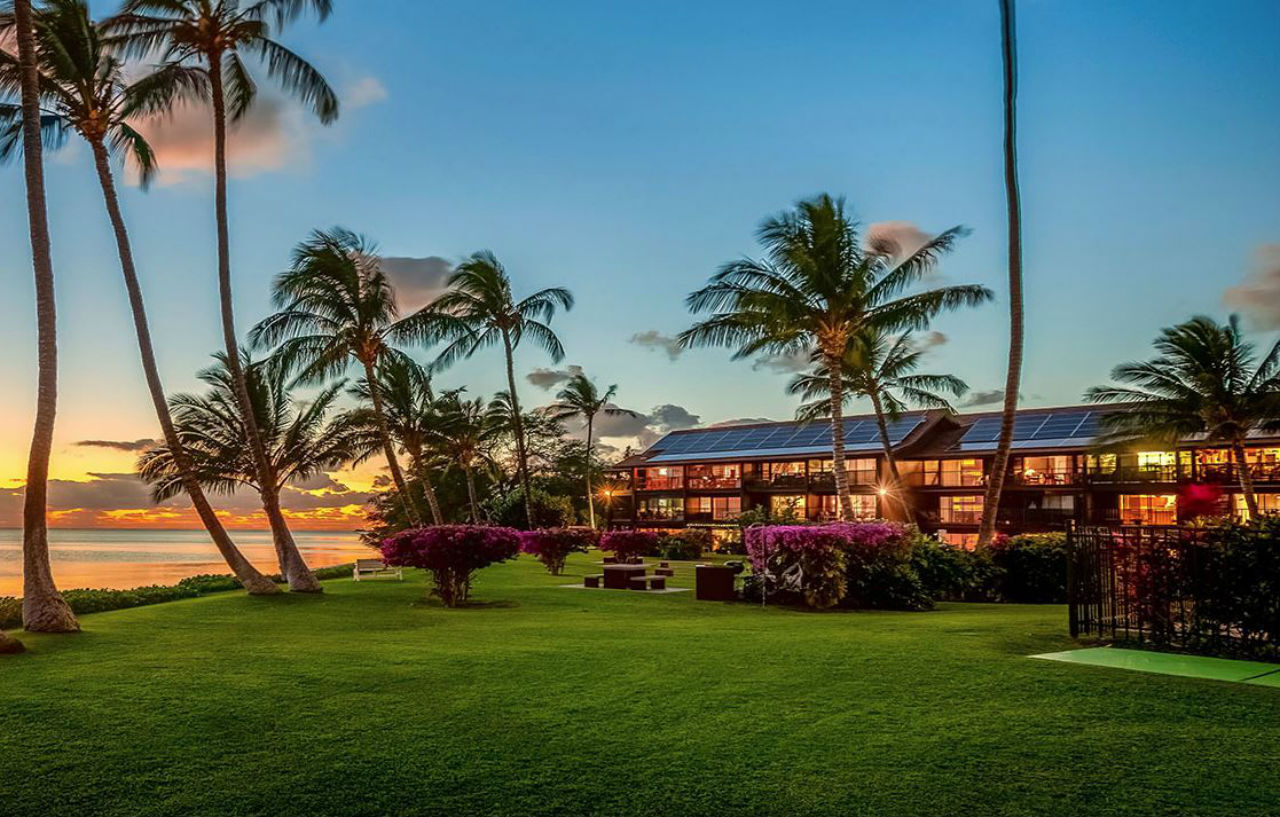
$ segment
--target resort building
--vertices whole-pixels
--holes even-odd
[[[997,518],[1000,531],[1013,533],[1061,530],[1069,523],[1171,525],[1194,516],[1243,514],[1234,459],[1226,448],[1188,439],[1167,450],[1101,451],[1095,444],[1102,415],[1116,408],[1073,407],[1023,410],[1017,414],[1011,462]],[[829,420],[712,427],[671,432],[642,453],[628,457],[611,469],[605,507],[610,526],[661,529],[700,526],[730,531],[743,511],[763,508],[771,517],[823,521],[837,515]],[[959,415],[935,411],[907,414],[887,428],[902,487],[895,489],[874,415],[848,416],[843,422],[847,475],[857,517],[907,519],[953,543],[968,546],[975,542],[1001,420],[998,412]],[[1280,439],[1260,438],[1246,449],[1262,510],[1280,511]]]

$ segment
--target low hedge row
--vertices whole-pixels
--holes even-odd
[[[207,594],[239,590],[243,587],[233,575],[202,574],[182,579],[174,585],[151,585],[124,590],[79,588],[62,591],[63,598],[77,615],[132,608],[202,596]],[[16,629],[22,626],[21,598],[0,597],[0,629]],[[313,571],[318,579],[330,579],[350,575],[352,564],[346,564],[317,569]],[[273,582],[283,583],[282,576],[272,575]]]

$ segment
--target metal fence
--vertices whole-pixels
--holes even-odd
[[[1068,531],[1068,595],[1070,632],[1074,638],[1082,635],[1204,654],[1237,655],[1280,661],[1280,635],[1273,584],[1274,570],[1256,571],[1257,555],[1280,546],[1278,542],[1256,540],[1224,547],[1209,529],[1154,526],[1071,526]]]

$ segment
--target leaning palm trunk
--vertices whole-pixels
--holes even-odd
[[[826,353],[826,360],[829,372],[830,394],[830,411],[832,423],[832,437],[833,471],[841,518],[852,520],[854,515],[845,466],[845,457],[843,415],[844,391],[840,355],[836,353]]]
[[[1259,511],[1251,468],[1247,459],[1243,444],[1238,440],[1232,442],[1231,451],[1236,463],[1238,478],[1250,519],[1258,519]]]
[[[430,469],[426,466],[421,445],[415,442],[410,453],[412,470],[418,477],[422,485],[425,498],[434,524],[439,525],[443,524],[443,516],[430,474]]]
[[[896,459],[893,450],[887,422],[882,402],[878,393],[872,391],[870,396],[885,457],[889,472],[890,482],[889,490],[883,496],[890,501],[896,502],[902,511],[903,521],[911,521],[911,516]]]
[[[54,283],[43,176],[37,57],[30,0],[16,0],[15,18],[21,73],[21,102],[23,117],[23,143],[28,214],[36,292],[38,369],[36,414],[27,471],[23,512],[23,561],[24,581],[23,620],[27,630],[44,632],[74,632],[79,630],[77,619],[56,588],[50,563],[47,522],[47,484],[56,412],[57,382],[56,316]]]
[[[278,506],[278,496],[272,485],[269,462],[255,417],[240,356],[234,318],[229,251],[229,231],[227,207],[227,149],[226,114],[220,59],[211,59],[209,67],[215,129],[215,210],[217,238],[219,293],[222,328],[227,356],[227,366],[236,400],[240,408],[250,449],[258,472],[265,507],[273,503]],[[319,591],[320,587],[299,553],[290,535],[277,545],[290,551],[286,562],[295,568],[296,575],[286,575],[291,588],[307,592]],[[278,525],[288,528],[281,515]]]
[[[233,573],[251,595],[264,595],[279,592],[277,586],[254,567],[233,542],[211,506],[202,488],[193,476],[192,464],[175,430],[158,371],[143,298],[126,227],[120,210],[107,150],[102,141],[94,141],[92,145],[96,167],[107,210],[115,235],[119,257],[132,312],[146,382],[166,444],[172,453],[180,475],[181,482],[206,530]]]
[[[593,425],[593,417],[589,416],[587,420],[587,431],[585,457],[585,468],[586,495],[589,517],[589,526],[593,531],[596,527],[593,497],[593,489],[591,476]]]
[[[366,359],[363,363],[370,396],[374,406],[374,411],[384,452],[393,481],[398,492],[410,525],[416,527],[421,525],[421,517],[410,493],[395,451],[395,447],[385,414],[381,391],[375,376],[373,364]]]
[[[480,524],[479,506],[474,477],[473,469],[469,464],[464,466],[464,470],[467,488],[471,518],[473,524]]]
[[[303,559],[297,547],[280,505],[278,490],[260,492],[264,511],[271,530],[281,572],[288,582],[290,590],[294,592],[315,593],[323,592],[323,587]]]
[[[517,395],[514,372],[513,349],[509,334],[504,330],[503,335],[506,358],[506,365],[513,417],[513,424],[517,453],[517,467],[522,489],[528,527],[533,528],[532,497],[528,469],[524,427]]]
[[[999,503],[1006,474],[1012,441],[1015,413],[1017,408],[1023,352],[1024,322],[1022,288],[1022,251],[1020,201],[1017,173],[1016,142],[1016,33],[1013,0],[1001,0],[1002,44],[1004,82],[1004,170],[1008,217],[1008,267],[1010,310],[1010,346],[1000,433],[986,489],[978,540],[980,546],[990,544],[994,536]]]

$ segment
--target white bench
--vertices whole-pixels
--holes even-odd
[[[402,569],[397,567],[389,567],[381,559],[357,559],[353,569],[353,580],[359,582],[362,576],[374,577],[381,576],[394,577],[398,580],[403,580]]]

